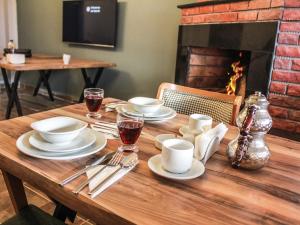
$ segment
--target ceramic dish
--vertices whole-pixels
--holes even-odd
[[[58,117],[53,117],[51,118],[38,121],[31,124],[31,127],[36,131],[42,136],[42,138],[51,143],[57,143],[68,142],[72,140],[78,136],[82,130],[84,130],[88,125],[87,123],[77,119],[69,117],[60,116]]]
[[[12,64],[24,64],[25,62],[25,54],[6,54],[7,61]]]
[[[144,117],[144,121],[147,122],[160,122],[174,118],[177,114],[176,111],[170,108],[167,108],[170,110],[170,114],[166,115],[167,116],[155,117]],[[116,108],[117,112],[123,113],[127,116],[130,117],[135,118],[136,116],[131,115],[126,112],[122,106],[120,106]]]
[[[179,132],[181,135],[190,134],[194,135],[198,135],[204,132],[202,131],[196,130],[192,130],[186,125],[183,126],[179,128]]]
[[[155,138],[155,146],[159,149],[161,150],[162,148],[162,144],[165,140],[172,139],[176,138],[178,136],[174,134],[159,134],[161,135],[157,135]]]
[[[148,161],[148,165],[152,172],[153,172],[158,175],[169,179],[180,180],[185,180],[194,179],[204,174],[205,170],[205,168],[202,162],[195,159],[193,159],[192,167],[188,172],[179,174],[175,173],[171,173],[163,169],[161,163],[161,154],[151,157]]]
[[[72,141],[65,144],[63,143],[55,144],[47,142],[35,131],[33,133],[29,138],[29,143],[36,148],[42,150],[42,151],[55,152],[73,152],[78,151],[91,145],[96,141],[96,137],[92,131],[91,129],[86,129],[81,132],[77,138]]]
[[[150,113],[144,113],[142,114],[134,110],[134,108],[129,104],[125,104],[127,105],[123,105],[122,108],[123,112],[125,112],[127,114],[134,116],[140,116],[142,115],[147,118],[157,118],[167,116],[171,114],[172,112],[173,111],[169,108],[164,106],[161,106],[156,112]]]
[[[158,99],[145,97],[136,97],[128,100],[128,101],[133,107],[137,112],[144,113],[152,113],[157,111],[164,103],[164,101]]]
[[[96,140],[95,143],[90,146],[79,151],[67,153],[63,152],[59,153],[55,152],[50,152],[42,151],[32,146],[29,142],[29,138],[33,133],[35,131],[31,131],[24,134],[19,137],[16,143],[18,149],[23,153],[29,156],[37,158],[53,160],[70,160],[85,157],[96,153],[102,150],[106,145],[107,141],[103,134],[99,133],[95,131],[92,131],[95,136],[96,136]]]

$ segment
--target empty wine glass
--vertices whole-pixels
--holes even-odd
[[[129,117],[126,115],[122,113],[118,113],[117,118],[117,125],[120,137],[123,144],[118,148],[119,151],[132,152],[138,152],[138,148],[135,144],[139,137],[141,133],[144,123],[143,115],[136,117]]]
[[[101,118],[101,114],[98,113],[99,110],[101,106],[104,96],[104,90],[99,88],[87,88],[85,89],[84,90],[84,94],[86,105],[89,111],[86,116],[89,118],[92,118],[97,119]]]

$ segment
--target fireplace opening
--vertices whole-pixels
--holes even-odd
[[[275,43],[278,26],[277,22],[258,22],[254,23],[207,24],[197,25],[184,25],[179,27],[177,56],[176,67],[175,83],[196,88],[236,95],[247,97],[257,91],[261,91],[264,95],[268,95],[273,57],[275,49]],[[252,34],[260,35],[258,38]]]
[[[196,88],[212,91],[218,92],[225,93],[229,95],[239,95],[245,97],[247,88],[246,87],[246,83],[248,72],[249,65],[251,54],[249,51],[227,50],[211,48],[192,47],[188,47],[188,57],[187,74],[184,85]]]

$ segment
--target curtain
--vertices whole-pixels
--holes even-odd
[[[13,40],[17,48],[18,46],[18,41],[17,20],[17,0],[0,0],[0,54],[2,54],[3,48],[7,47],[7,44],[9,40]],[[0,76],[0,83],[3,83],[2,76]],[[12,79],[14,74],[12,74],[11,79]]]
[[[18,45],[18,41],[17,20],[17,5],[16,0],[0,0],[0,46],[1,52],[3,48],[7,46],[8,41],[12,39],[15,43],[17,47]]]

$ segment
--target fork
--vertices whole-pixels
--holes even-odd
[[[118,166],[118,169],[116,170],[108,176],[93,189],[89,192],[92,198],[95,197],[96,193],[101,189],[103,185],[107,183],[110,179],[122,169],[127,168],[132,168],[137,165],[139,161],[138,162],[138,157],[136,153],[133,153],[127,156],[122,159]]]
[[[89,178],[78,186],[77,186],[73,192],[75,194],[77,194],[84,188],[88,185],[90,181],[100,173],[107,167],[111,166],[113,167],[119,165],[123,157],[123,152],[117,151],[109,162],[104,166],[97,172],[94,174]]]
[[[107,160],[112,158],[111,157],[116,153],[111,152],[113,153],[108,153],[105,155],[99,158],[88,165],[84,168],[80,170],[74,174],[68,177],[59,183],[60,186],[63,186],[67,184],[77,178],[81,175],[85,173],[87,171],[98,166],[105,161],[109,161]]]

